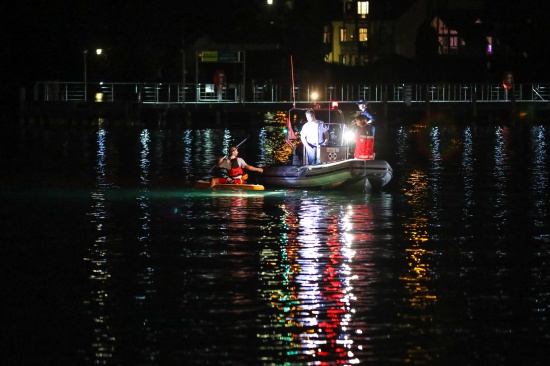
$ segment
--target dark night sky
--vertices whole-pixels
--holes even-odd
[[[0,26],[1,46],[0,64],[4,88],[28,87],[41,80],[81,81],[83,66],[83,50],[101,47],[109,50],[109,67],[114,81],[134,81],[158,78],[158,69],[163,71],[162,77],[176,81],[181,77],[180,61],[183,42],[192,42],[202,31],[211,34],[220,41],[256,42],[262,39],[274,42],[273,34],[278,34],[284,45],[283,53],[301,52],[306,59],[308,51],[313,50],[311,59],[321,57],[320,45],[322,26],[341,6],[339,0],[296,0],[292,10],[285,6],[285,1],[277,1],[279,17],[272,15],[274,8],[268,8],[265,0],[178,0],[143,1],[139,0],[82,0],[78,1],[56,0],[34,1],[22,0],[0,5],[4,18]],[[527,50],[535,66],[532,72],[540,72],[541,78],[548,79],[545,65],[550,54],[547,35],[549,26],[546,17],[548,5],[546,1],[525,0],[521,2],[505,0],[492,2],[488,15],[501,20],[502,32],[519,48]],[[268,25],[268,19],[274,20],[276,25]]]
[[[134,80],[153,77],[147,73],[159,68],[155,64],[160,59],[174,61],[174,68],[178,65],[183,42],[193,42],[202,32],[215,35],[216,40],[234,42],[238,39],[256,43],[261,37],[271,38],[267,19],[273,8],[267,8],[266,0],[240,1],[199,0],[195,1],[171,0],[157,1],[119,0],[69,1],[59,0],[36,2],[23,1],[3,6],[6,14],[11,14],[1,28],[3,69],[7,77],[20,83],[25,83],[40,80],[80,80],[83,67],[82,50],[100,47],[109,50],[109,65],[117,65],[117,75]],[[318,5],[319,1],[308,0],[299,2],[293,12],[283,9],[285,16],[276,20],[277,24],[288,21],[296,24],[286,36],[309,44],[313,36],[320,41],[319,30],[324,20],[322,15],[329,7],[308,7],[307,3]],[[311,27],[317,31],[291,32],[301,27]],[[328,1],[334,6],[338,1]]]

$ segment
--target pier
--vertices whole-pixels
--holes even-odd
[[[294,105],[300,107],[320,105],[327,106],[337,102],[339,108],[350,113],[357,111],[356,102],[361,99],[368,101],[371,109],[381,121],[399,121],[414,118],[425,118],[444,113],[454,119],[498,118],[538,120],[546,118],[550,108],[550,83],[513,84],[507,88],[501,84],[339,84],[328,85],[232,84],[220,86],[212,84],[152,83],[93,83],[48,81],[36,83],[32,93],[21,89],[20,106],[21,121],[42,120],[74,120],[78,121],[101,118],[123,121],[141,121],[159,124],[180,124],[186,126],[199,126],[205,122],[217,124],[238,123],[248,125],[256,123],[259,114],[269,111],[285,111]]]

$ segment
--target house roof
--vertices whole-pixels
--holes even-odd
[[[387,1],[380,2],[376,4],[378,6],[371,8],[371,19],[376,20],[393,20],[398,18],[410,8],[413,4],[420,0],[385,0]]]
[[[437,16],[446,24],[448,28],[456,30],[461,38],[468,42],[484,42],[484,37],[486,37],[489,31],[488,26],[483,22],[484,16],[478,12],[466,10],[462,11],[449,11],[438,13]]]

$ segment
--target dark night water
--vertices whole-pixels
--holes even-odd
[[[252,130],[149,130],[141,128],[8,127],[5,120],[2,137],[0,200],[3,292],[2,337],[4,365],[184,365],[191,364],[254,365],[313,364],[426,365],[546,365],[550,356],[550,148],[550,132],[547,125],[408,125],[377,128],[376,154],[394,167],[394,180],[379,194],[357,194],[288,190],[253,192],[208,191],[191,188],[191,182],[209,171],[215,154],[251,135],[240,150],[242,158],[256,166],[275,162],[281,145],[274,141],[278,127]]]

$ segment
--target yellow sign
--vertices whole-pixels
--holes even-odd
[[[204,62],[217,62],[218,60],[218,52],[216,51],[202,51],[201,56],[201,61]]]

